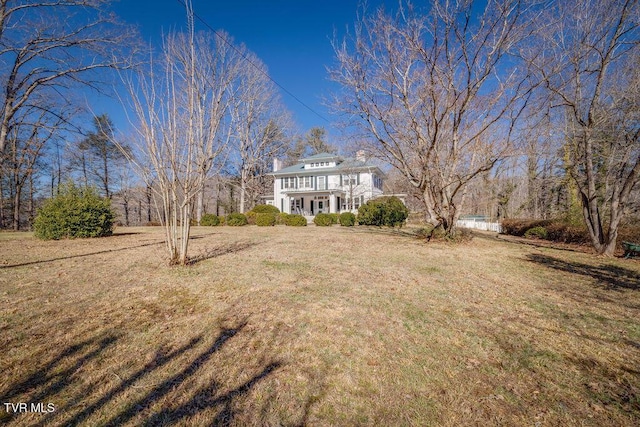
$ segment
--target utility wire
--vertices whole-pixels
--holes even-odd
[[[245,53],[240,50],[232,43],[225,38],[194,11],[192,9],[193,16],[218,37],[226,44],[239,54],[245,61],[261,73],[287,94],[304,107],[323,120],[328,123],[330,122],[328,119],[308,105],[300,99],[294,94],[274,79],[263,69],[250,60]],[[178,0],[176,1],[186,8],[185,0]]]

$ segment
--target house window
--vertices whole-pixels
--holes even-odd
[[[382,179],[376,175],[373,175],[373,183],[375,188],[382,190]]]
[[[301,178],[301,187],[306,188],[311,188],[312,186],[312,177],[308,176],[306,176]]]
[[[286,189],[294,189],[296,188],[295,183],[295,177],[285,177],[283,180],[283,188]]]
[[[326,181],[324,176],[320,176],[322,177],[318,177],[318,190],[326,190]]]
[[[353,186],[357,185],[357,176],[355,175],[343,175],[343,185],[346,186]]]

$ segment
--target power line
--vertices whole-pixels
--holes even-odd
[[[328,123],[330,122],[328,119],[308,105],[300,99],[294,94],[274,79],[263,69],[250,60],[245,53],[238,49],[234,44],[230,42],[217,31],[202,18],[192,10],[193,16],[218,37],[226,44],[239,54],[245,61],[261,73],[283,91],[304,107],[323,120]],[[185,0],[178,0],[176,1],[186,8]]]

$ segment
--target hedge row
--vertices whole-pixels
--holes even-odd
[[[585,226],[577,226],[571,225],[561,220],[529,220],[509,219],[501,221],[502,231],[505,234],[530,238],[538,238],[561,243],[584,244],[590,244],[591,242],[588,231]],[[621,227],[618,234],[618,245],[620,248],[622,241],[640,242],[640,224],[626,225]]]
[[[584,226],[572,226],[563,221],[551,219],[543,220],[529,220],[509,219],[501,221],[502,231],[505,234],[530,238],[537,238],[564,243],[585,244],[590,242],[588,232]]]

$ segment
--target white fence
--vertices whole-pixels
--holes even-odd
[[[498,232],[499,234],[502,230],[500,223],[496,223],[481,221],[471,219],[469,220],[459,220],[456,222],[456,226],[466,228],[476,229],[480,230]]]

